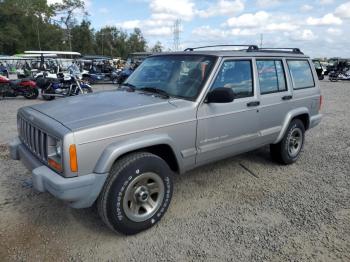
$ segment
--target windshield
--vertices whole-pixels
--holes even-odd
[[[144,61],[127,80],[126,85],[132,86],[136,89],[148,88],[159,89],[166,92],[170,96],[178,97],[192,100],[196,99],[211,71],[215,62],[216,58],[211,56],[183,55],[170,55],[166,56],[156,56],[145,59]]]

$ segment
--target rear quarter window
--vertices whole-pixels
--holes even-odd
[[[310,88],[315,86],[315,84],[311,68],[309,63],[308,60],[287,60],[287,62],[289,70],[293,83],[293,88],[295,89],[299,89]]]

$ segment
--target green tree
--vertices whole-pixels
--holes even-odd
[[[131,33],[127,41],[127,45],[129,53],[134,52],[143,52],[146,50],[147,44],[145,39],[142,34],[141,30],[139,28],[135,28],[133,32],[134,33]]]
[[[1,36],[0,41],[0,52],[10,54],[33,48],[36,49],[40,49],[41,42],[40,33],[43,24],[47,24],[50,17],[54,14],[52,9],[47,5],[46,0],[4,0],[0,2],[0,32]]]
[[[145,51],[147,44],[145,39],[142,34],[141,30],[137,28],[130,34],[123,30],[112,26],[105,27],[95,32],[87,18],[84,18],[78,25],[76,15],[78,10],[86,14],[83,0],[63,0],[62,3],[48,6],[47,0],[0,0],[0,53],[12,55],[27,50],[72,50],[86,54],[98,54],[116,57],[121,57],[126,58],[129,53],[136,52]],[[153,48],[158,51],[162,49],[159,42]],[[59,16],[59,20],[55,19]]]
[[[75,26],[76,22],[75,12],[80,10],[81,11],[85,14],[87,15],[87,12],[85,10],[85,6],[83,1],[81,0],[63,0],[62,3],[57,3],[53,5],[54,10],[56,11],[56,15],[60,16],[60,21],[64,26],[66,30],[66,38],[69,45],[70,51],[72,51],[72,42],[71,29]]]
[[[87,20],[83,20],[80,25],[78,25],[74,26],[71,30],[72,44],[72,50],[77,51],[84,54],[94,54],[94,31],[91,27],[91,23]]]
[[[163,51],[163,47],[160,41],[157,41],[155,45],[150,49],[150,51],[155,53],[159,53]]]

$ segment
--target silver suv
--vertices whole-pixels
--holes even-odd
[[[312,61],[298,49],[260,49],[256,46],[248,46],[238,50],[199,50],[192,48],[181,52],[157,54],[147,58],[118,90],[86,95],[19,109],[17,122],[19,135],[10,145],[12,159],[21,160],[31,172],[34,188],[42,192],[47,191],[75,208],[86,208],[95,204],[102,219],[112,230],[125,234],[134,234],[151,227],[161,219],[170,204],[173,190],[173,175],[184,173],[199,166],[268,145],[273,159],[283,164],[291,164],[297,160],[304,144],[305,131],[317,125],[321,120],[320,110],[322,99],[316,74]]]

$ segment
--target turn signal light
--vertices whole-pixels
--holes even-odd
[[[70,168],[72,172],[76,172],[78,171],[78,167],[77,158],[76,148],[75,144],[71,144],[73,145],[70,145],[69,149],[70,161]]]
[[[319,112],[321,110],[323,103],[323,97],[324,96],[320,95],[319,108]]]
[[[62,167],[58,162],[57,163],[54,159],[50,158],[48,159],[48,163],[51,167],[60,172],[62,171]]]

